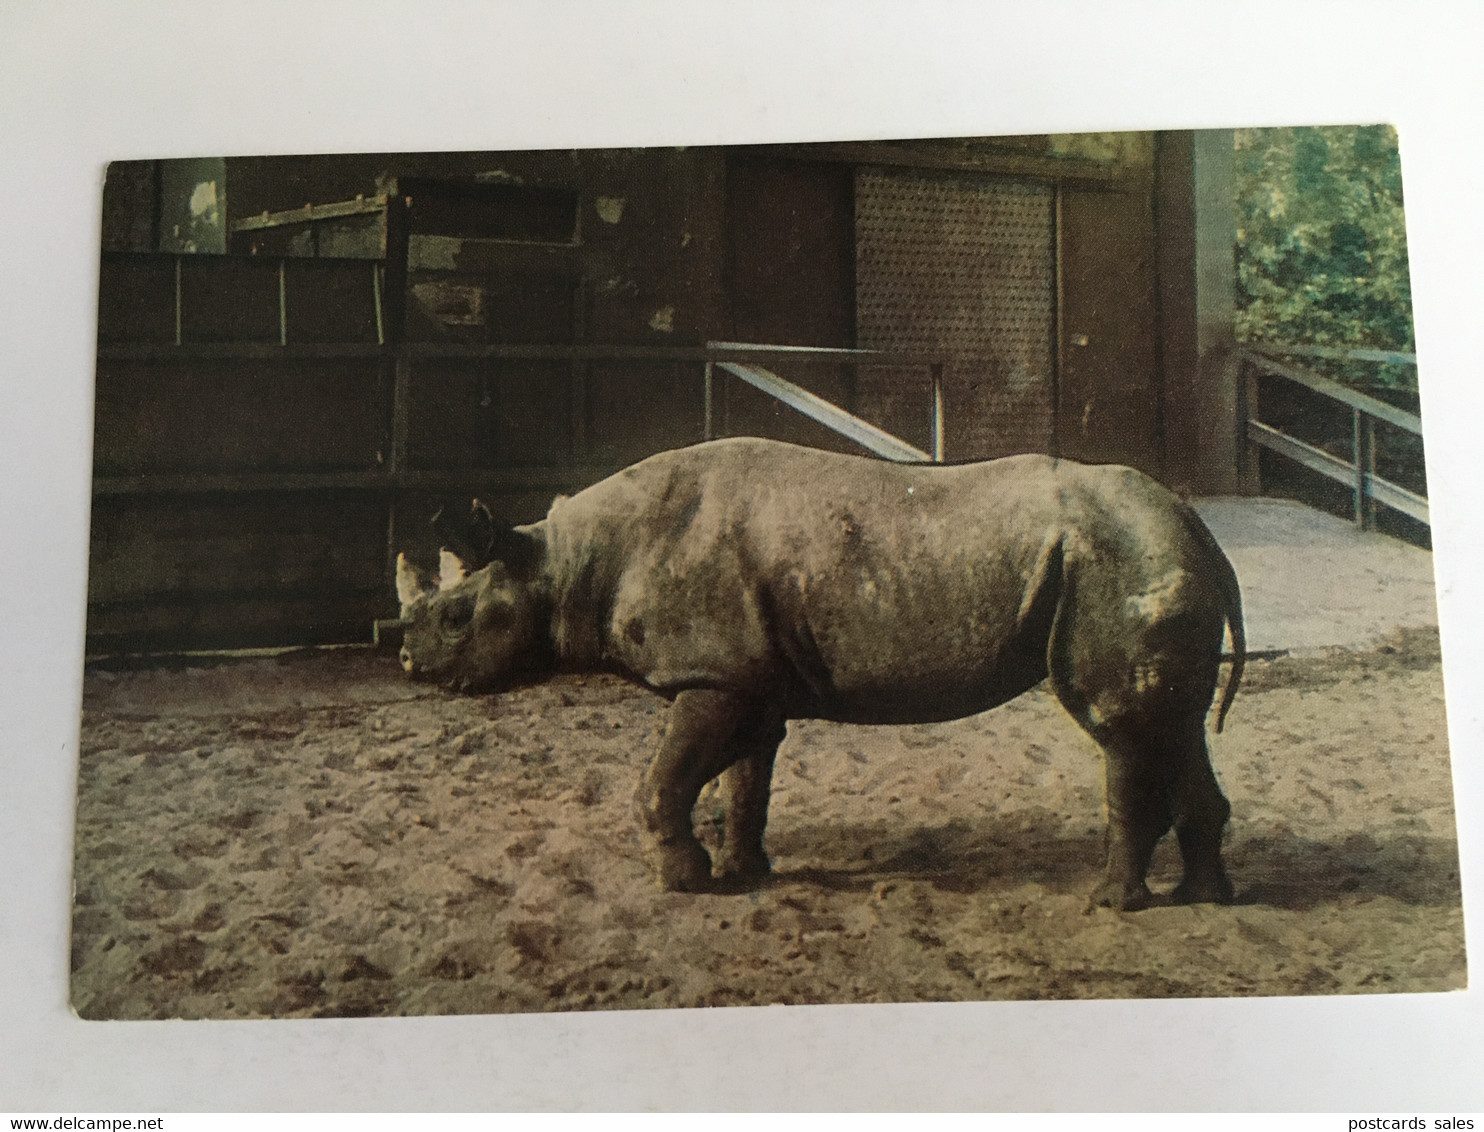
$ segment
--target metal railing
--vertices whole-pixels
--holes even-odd
[[[1416,354],[1378,350],[1282,344],[1245,345],[1239,353],[1244,389],[1259,375],[1287,381],[1347,408],[1351,417],[1350,459],[1345,459],[1250,415],[1246,421],[1247,441],[1292,460],[1324,477],[1351,487],[1354,521],[1363,529],[1374,528],[1378,502],[1427,525],[1430,521],[1428,498],[1376,474],[1376,428],[1378,421],[1420,437],[1422,429],[1421,417],[1286,360],[1291,357],[1310,357],[1334,360],[1416,365]]]
[[[680,347],[585,343],[511,344],[409,340],[388,323],[386,261],[335,261],[353,273],[367,272],[374,341],[300,341],[289,295],[289,276],[298,264],[326,262],[305,256],[234,256],[276,270],[276,326],[261,326],[252,340],[195,340],[186,332],[184,263],[201,257],[174,254],[173,259],[172,332],[160,339],[99,341],[99,360],[166,362],[185,359],[270,362],[279,360],[373,358],[388,367],[387,442],[374,467],[345,472],[104,475],[95,477],[95,490],[107,494],[146,492],[438,486],[448,475],[414,470],[407,449],[409,409],[417,394],[415,372],[423,363],[450,360],[567,362],[574,382],[583,383],[587,368],[607,362],[696,365],[705,390],[701,440],[719,436],[715,374],[727,373],[878,456],[895,461],[943,461],[944,453],[943,357],[906,352],[715,341]],[[927,371],[925,414],[930,451],[916,447],[767,368],[774,363],[828,363]],[[318,209],[310,208],[245,220],[235,227],[248,229],[376,210],[385,203],[377,198]],[[581,439],[575,438],[569,464],[590,464]],[[161,259],[161,255],[116,257]]]

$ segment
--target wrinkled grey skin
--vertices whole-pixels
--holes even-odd
[[[688,892],[755,882],[770,869],[763,843],[772,766],[788,718],[814,718],[866,724],[920,723],[958,718],[1003,704],[1048,678],[1060,703],[1104,751],[1108,823],[1106,870],[1091,903],[1133,910],[1151,901],[1145,878],[1155,843],[1174,827],[1185,864],[1175,901],[1230,901],[1232,892],[1219,847],[1229,808],[1210,766],[1204,734],[1228,624],[1236,661],[1218,713],[1217,730],[1240,680],[1244,651],[1239,590],[1231,566],[1193,510],[1136,470],[1028,456],[960,466],[900,465],[755,439],[728,439],[654,456],[552,507],[544,521],[504,532],[499,559],[464,577],[464,565],[445,551],[441,590],[428,588],[414,568],[399,559],[398,589],[407,628],[401,658],[409,674],[470,691],[493,690],[562,670],[611,670],[641,682],[673,702],[667,728],[635,796],[642,843],[663,887]],[[717,776],[726,815],[723,847],[713,862],[693,834],[690,813],[704,784]]]

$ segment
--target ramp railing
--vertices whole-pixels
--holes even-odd
[[[1291,344],[1267,344],[1244,346],[1239,354],[1243,372],[1242,388],[1253,390],[1258,377],[1276,378],[1302,388],[1348,410],[1350,417],[1350,437],[1339,445],[1347,458],[1260,419],[1261,412],[1251,391],[1246,433],[1248,441],[1351,488],[1354,521],[1363,529],[1374,528],[1378,502],[1427,525],[1430,521],[1427,497],[1377,474],[1377,423],[1420,437],[1423,426],[1419,416],[1288,360],[1293,357],[1416,366],[1416,354],[1370,349],[1328,347]]]
[[[720,360],[724,352],[739,350],[777,356],[843,360],[881,364],[921,362],[918,358],[875,351],[786,346],[772,346],[727,342],[707,342],[707,351],[719,351],[717,359],[707,359],[705,371],[706,440],[715,436],[712,412],[714,371],[717,367],[879,456],[898,462],[942,462],[944,446],[943,392],[943,362],[935,360],[927,361],[930,381],[929,419],[931,452],[924,451],[750,360]]]

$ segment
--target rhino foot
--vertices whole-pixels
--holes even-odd
[[[1121,912],[1137,911],[1149,907],[1154,901],[1153,895],[1145,883],[1141,880],[1137,882],[1129,882],[1106,880],[1095,889],[1089,898],[1087,912],[1099,907],[1108,907]]]
[[[1232,904],[1234,899],[1234,887],[1224,871],[1212,877],[1192,878],[1186,877],[1171,893],[1171,901],[1180,905],[1199,903]]]
[[[698,893],[712,888],[711,862],[706,850],[695,840],[652,845],[649,856],[660,886],[667,891]]]
[[[744,891],[756,886],[771,873],[771,863],[766,854],[761,852],[728,854],[724,847],[715,861],[715,875],[728,891]]]

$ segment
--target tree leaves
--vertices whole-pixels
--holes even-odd
[[[1235,131],[1235,156],[1237,224],[1237,337],[1245,341],[1279,341],[1411,351],[1414,347],[1400,163],[1396,131],[1387,125],[1253,129]],[[1336,372],[1336,376],[1356,383],[1415,386],[1415,369],[1389,366],[1376,373]]]

